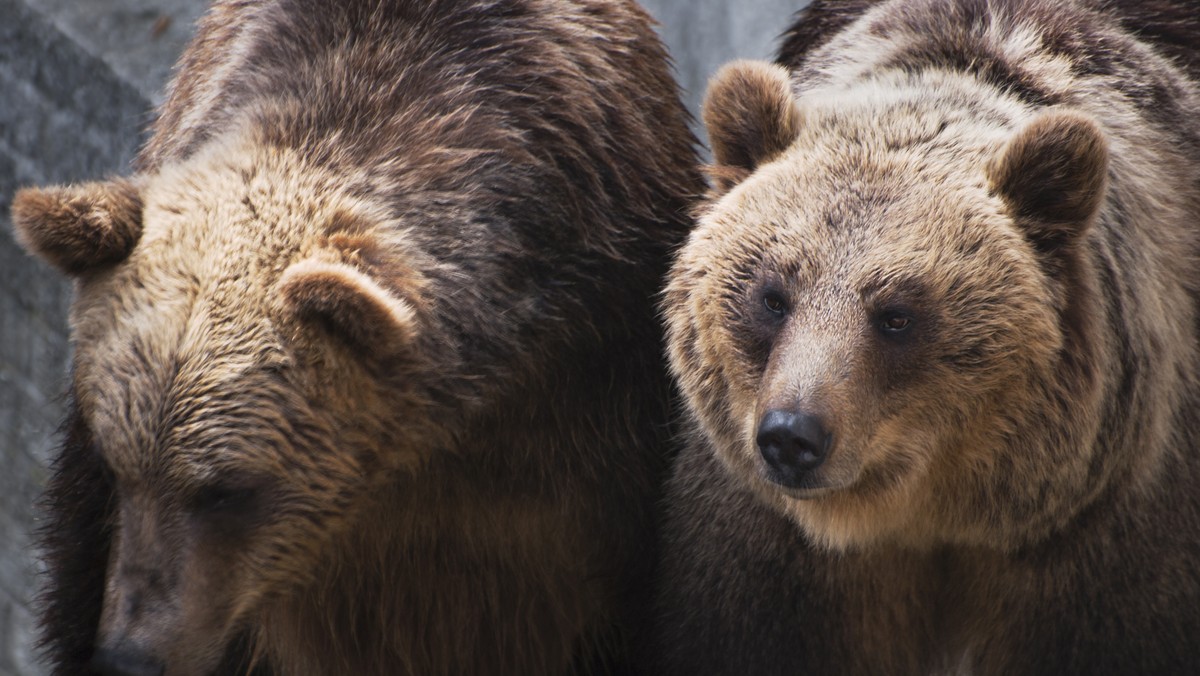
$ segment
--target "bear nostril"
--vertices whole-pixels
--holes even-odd
[[[806,413],[782,410],[771,410],[766,413],[758,425],[756,440],[760,453],[771,470],[768,474],[773,481],[789,487],[799,487],[807,473],[819,466],[825,461],[832,437],[817,417]]]
[[[92,668],[105,676],[161,676],[165,671],[165,665],[157,660],[136,650],[124,649],[112,649],[100,648],[95,652],[91,664]]]

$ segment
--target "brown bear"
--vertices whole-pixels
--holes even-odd
[[[217,673],[354,674],[554,674],[619,669],[645,612],[654,547],[653,505],[667,462],[670,390],[655,304],[671,251],[686,235],[692,199],[704,190],[686,114],[648,14],[628,0],[219,0],[198,28],[132,177],[19,193],[13,219],[24,246],[74,278],[72,411],[46,495],[44,639],[55,673],[198,675]]]
[[[1185,27],[1200,45],[1196,12],[1179,4],[1174,28],[1166,2],[1140,25],[1137,3],[1045,0],[894,0],[885,2],[817,3],[784,40],[783,65],[743,61],[726,67],[711,82],[703,113],[714,153],[711,196],[671,272],[664,302],[671,365],[686,398],[686,443],[669,484],[657,597],[657,674],[1079,674],[1200,674],[1200,109],[1194,57],[1186,59]]]

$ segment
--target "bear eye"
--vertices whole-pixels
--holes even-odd
[[[257,489],[250,487],[219,485],[215,484],[203,487],[196,492],[192,498],[191,505],[193,511],[201,513],[221,514],[247,511],[253,507],[258,493]]]
[[[902,312],[896,311],[890,311],[882,315],[878,321],[878,327],[884,334],[895,335],[903,333],[911,329],[914,322],[910,316]]]
[[[780,293],[772,290],[766,292],[763,296],[763,304],[766,309],[773,314],[780,316],[784,315],[787,310],[786,302]]]

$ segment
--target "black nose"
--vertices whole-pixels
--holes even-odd
[[[761,454],[770,469],[768,475],[774,481],[788,487],[800,488],[807,473],[821,465],[826,459],[831,441],[831,436],[817,417],[806,413],[784,410],[770,410],[763,417],[758,426],[756,441]]]
[[[105,676],[162,676],[165,670],[165,665],[158,660],[135,650],[125,648],[111,649],[100,648],[96,651],[92,660],[92,668]]]

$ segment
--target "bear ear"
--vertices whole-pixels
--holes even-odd
[[[39,256],[68,275],[76,276],[95,268],[120,262],[130,254],[142,234],[142,201],[137,189],[129,180],[117,179],[110,181],[85,183],[79,185],[22,189],[15,196],[12,207],[12,218],[17,239],[27,251]]]
[[[306,259],[293,264],[283,273],[279,285],[283,299],[289,309],[301,320],[318,324],[363,354],[384,358],[400,355],[415,341],[417,334],[417,319],[415,310],[409,302],[396,296],[359,270],[346,264],[313,259]]]
[[[781,66],[765,62],[741,60],[722,67],[710,82],[702,108],[702,114],[712,148],[714,162],[709,171],[716,193],[722,194],[744,179],[760,165],[771,160],[788,148],[799,134],[802,119],[792,94],[789,72]]]
[[[1041,251],[1054,251],[1077,240],[1090,225],[1105,195],[1108,164],[1107,141],[1094,121],[1077,114],[1051,111],[1032,120],[1010,140],[989,169],[991,188],[1008,202],[1013,215],[1025,228],[1030,238]]]

